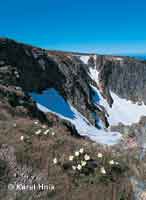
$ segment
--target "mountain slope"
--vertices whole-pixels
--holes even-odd
[[[143,161],[142,167],[140,159],[136,163],[134,158],[144,158],[145,152],[138,147],[144,147],[145,142],[146,118],[141,116],[146,116],[145,95],[145,74],[146,66],[145,62],[126,57],[106,56],[95,55],[66,52],[50,51],[19,43],[13,40],[1,38],[0,41],[0,108],[1,112],[0,117],[0,167],[3,171],[4,176],[0,175],[2,182],[1,186],[9,184],[28,183],[33,183],[37,184],[41,182],[47,185],[49,181],[55,185],[56,191],[43,191],[38,194],[37,191],[29,191],[25,194],[21,191],[11,191],[3,190],[1,194],[3,199],[15,199],[15,195],[19,199],[28,198],[33,199],[33,195],[37,199],[76,199],[77,194],[79,199],[89,199],[90,194],[92,194],[92,200],[96,200],[98,195],[101,199],[115,200],[123,198],[129,200],[133,199],[133,194],[131,182],[127,176],[135,176],[144,181],[144,171],[142,171],[145,161]],[[80,171],[74,172],[71,165],[68,161],[69,156],[80,149],[84,149],[86,157],[90,156],[84,171]],[[105,159],[97,160],[97,156],[99,152],[103,153]],[[108,163],[113,160],[118,160],[117,165],[112,166]],[[52,164],[55,157],[58,161],[57,165]],[[103,165],[104,165],[107,174],[104,174]],[[106,144],[111,145],[115,144],[113,147],[104,145]],[[122,183],[123,187],[118,188]],[[140,166],[141,171],[137,170]],[[140,81],[137,77],[141,77]],[[130,154],[128,150],[130,147]],[[129,165],[127,169],[127,162]]]

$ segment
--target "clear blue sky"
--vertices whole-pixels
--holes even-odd
[[[21,0],[2,0],[0,4],[0,36],[12,38],[21,41],[39,46],[51,49],[73,50],[88,52],[86,51],[101,53],[117,53],[121,54],[123,53],[127,54],[134,53],[146,53],[146,0]]]

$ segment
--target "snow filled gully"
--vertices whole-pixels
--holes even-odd
[[[143,102],[142,105],[138,105],[138,103],[134,103],[131,101],[124,99],[121,98],[114,93],[110,91],[113,101],[114,101],[112,107],[110,107],[106,100],[103,98],[100,92],[96,87],[92,86],[91,86],[94,91],[94,95],[93,100],[94,104],[98,107],[98,105],[102,105],[106,110],[108,114],[108,121],[110,125],[111,126],[115,126],[121,123],[125,125],[132,125],[133,123],[137,123],[139,122],[141,117],[144,116],[146,116],[146,104],[145,106]]]
[[[102,144],[112,145],[116,144],[120,141],[122,137],[120,133],[116,132],[110,132],[106,131],[103,129],[98,129],[95,127],[79,112],[67,101],[60,95],[58,91],[57,91],[53,88],[51,88],[44,91],[40,94],[34,92],[30,93],[32,99],[36,102],[38,109],[46,113],[50,112],[58,116],[63,119],[65,119],[69,121],[73,124],[74,124],[77,130],[80,135],[89,137],[92,140]]]

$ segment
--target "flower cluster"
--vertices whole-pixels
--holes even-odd
[[[116,160],[110,157],[111,156],[104,155],[104,154],[99,152],[97,155],[97,159],[98,165],[100,168],[100,173],[105,175],[106,174],[111,174],[111,170],[114,169],[112,168],[119,165],[119,162],[115,161]]]
[[[68,156],[67,161],[68,162],[63,163],[63,166],[61,163],[56,157],[54,157],[53,162],[54,165],[60,165],[60,163],[65,170],[70,170],[71,174],[72,172],[75,178],[81,176],[82,177],[90,175],[89,178],[91,177],[95,179],[97,178],[98,180],[106,182],[109,181],[114,181],[123,173],[126,168],[124,170],[125,164],[124,166],[122,162],[119,158],[120,162],[110,154],[101,152],[98,152],[96,155],[94,152],[94,155],[89,154],[84,148],[80,148],[80,149],[75,151],[70,155]]]
[[[70,155],[68,159],[71,164],[71,169],[77,173],[81,173],[86,174],[95,173],[97,176],[102,177],[109,177],[113,175],[113,172],[117,172],[120,168],[120,163],[110,156],[101,152],[98,152],[96,156],[93,156],[93,158],[82,148],[77,151],[76,151],[71,155]]]
[[[37,127],[36,132],[35,130],[35,135],[48,135],[49,134],[53,136],[55,135],[55,132],[50,129],[48,129],[47,125],[44,125],[40,126],[38,121],[35,121],[34,123]]]
[[[69,156],[69,161],[73,163],[71,163],[72,165],[72,169],[75,171],[81,171],[87,166],[89,159],[90,161],[90,156],[85,152],[84,148],[80,148],[79,150],[74,152],[74,154]]]

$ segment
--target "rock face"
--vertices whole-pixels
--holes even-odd
[[[56,52],[51,52],[37,48],[17,43],[14,41],[6,39],[0,39],[0,83],[7,85],[7,84],[22,87],[23,91],[27,93],[33,91],[40,92],[45,89],[50,88],[54,88],[59,91],[64,98],[69,100],[82,114],[88,118],[91,123],[94,123],[94,119],[92,115],[92,105],[90,97],[90,89],[89,87],[91,80],[90,76],[88,74],[88,70],[87,66],[76,57],[62,53]]]
[[[30,91],[39,92],[49,88],[54,88],[67,100],[83,115],[95,126],[95,117],[93,113],[97,114],[100,117],[107,127],[108,123],[104,112],[94,106],[91,96],[92,93],[90,85],[91,83],[97,87],[98,87],[96,80],[92,80],[89,74],[90,68],[96,68],[99,73],[98,80],[101,86],[103,95],[108,102],[110,106],[112,106],[113,100],[110,94],[110,90],[111,90],[123,98],[141,102],[142,101],[146,103],[146,63],[126,57],[101,56],[88,54],[88,59],[86,65],[80,58],[81,54],[50,51],[49,51],[15,42],[15,41],[7,39],[0,39],[0,84],[7,86],[7,85],[16,87],[19,91],[20,87],[27,95]]]
[[[121,97],[129,100],[133,100],[135,102],[141,102],[143,101],[146,105],[146,62],[126,57],[122,57],[102,56],[98,56],[97,61],[97,65],[100,70],[101,68],[101,80],[104,80],[105,85],[109,87],[110,89]]]

